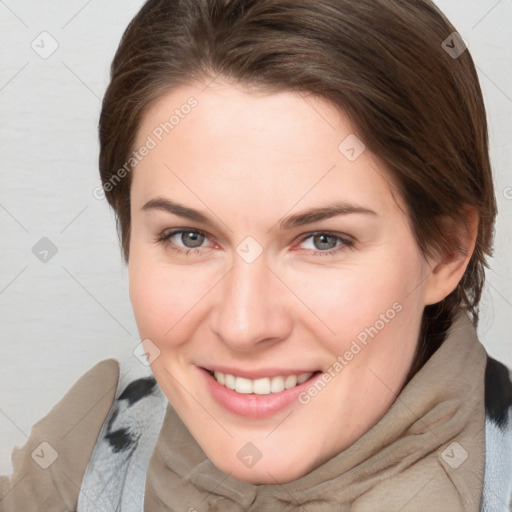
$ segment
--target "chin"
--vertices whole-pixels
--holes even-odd
[[[238,480],[252,484],[284,484],[297,479],[307,474],[314,468],[314,463],[309,466],[304,465],[304,461],[281,453],[270,459],[263,456],[251,467],[245,467],[235,453],[233,459],[228,460],[221,454],[217,457],[210,459],[216,466],[220,470]]]

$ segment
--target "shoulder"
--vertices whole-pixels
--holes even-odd
[[[509,368],[488,355],[485,374],[485,420],[486,456],[482,511],[490,511],[509,512],[512,508],[512,373]]]
[[[119,363],[113,359],[106,359],[96,364],[79,378],[45,417],[33,425],[31,432],[32,436],[44,437],[46,441],[66,448],[74,446],[72,443],[80,439],[91,440],[98,432],[115,398],[119,377]]]
[[[96,364],[79,378],[56,405],[52,408],[48,415],[34,425],[32,431],[36,433],[43,432],[57,443],[67,445],[80,438],[90,439],[94,432],[97,434],[115,398],[119,377],[119,363],[113,359],[106,359]]]
[[[101,427],[115,399],[119,378],[119,363],[113,359],[106,359],[96,364],[79,378],[47,415],[34,424],[27,441],[23,447],[14,449],[11,456],[13,471],[10,477],[0,477],[0,496],[6,496],[2,501],[3,510],[37,510],[42,501],[51,505],[53,510],[75,510],[77,501],[80,483]]]

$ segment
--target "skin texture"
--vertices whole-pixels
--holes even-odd
[[[382,163],[367,150],[351,162],[337,147],[356,130],[347,117],[324,100],[291,92],[262,94],[219,80],[211,83],[182,86],[166,94],[149,108],[140,126],[135,147],[141,147],[150,135],[157,143],[135,167],[131,189],[130,296],[141,338],[148,339],[160,352],[150,365],[159,385],[207,456],[218,468],[235,478],[253,483],[283,483],[301,477],[354,442],[384,415],[402,388],[416,349],[423,306],[439,301],[452,291],[462,276],[472,249],[470,238],[468,255],[426,259],[419,251],[404,209]],[[216,364],[245,369],[284,368],[327,372],[364,329],[374,325],[384,314],[389,320],[308,404],[296,402],[269,418],[245,418],[224,410],[209,394],[197,367]],[[341,201],[373,210],[375,214],[348,214],[280,231],[279,223],[285,216]],[[158,196],[204,212],[215,223],[212,227],[160,210],[143,211],[141,206]],[[161,234],[177,228],[192,229],[206,235],[201,245],[189,254],[174,252],[172,246],[186,250],[191,238],[174,235],[166,245],[156,241]],[[192,96],[198,104],[158,141],[153,131]],[[245,262],[236,249],[250,235],[264,251],[251,263]],[[243,464],[236,453],[248,442],[252,442],[263,456],[252,468]],[[351,247],[333,238],[314,241],[317,232],[349,238]],[[401,310],[390,320],[385,312],[394,307]],[[476,219],[472,218],[471,233],[475,233]],[[329,256],[321,251],[338,250]]]

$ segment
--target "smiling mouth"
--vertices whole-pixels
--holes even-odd
[[[275,393],[279,393],[287,389],[293,388],[303,383],[320,373],[320,371],[314,372],[307,372],[294,375],[267,377],[252,380],[242,377],[217,371],[205,369],[218,383],[227,388],[241,394],[247,394],[266,395]]]

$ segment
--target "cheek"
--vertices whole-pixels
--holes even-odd
[[[191,333],[198,325],[199,319],[202,314],[202,306],[206,304],[207,293],[214,283],[210,283],[209,276],[195,268],[178,265],[172,265],[154,258],[150,253],[145,254],[136,251],[130,256],[129,273],[130,297],[140,336],[151,340],[162,349],[177,346],[184,340],[190,337]]]
[[[130,298],[141,337],[149,338],[156,343],[159,344],[173,328],[180,316],[184,315],[186,311],[188,287],[183,287],[183,281],[178,272],[172,272],[170,268],[166,268],[153,262],[148,258],[144,258],[135,253],[130,258],[129,278]]]
[[[419,320],[424,306],[421,301],[421,282],[425,268],[414,244],[403,243],[399,252],[388,247],[371,253],[366,261],[360,261],[352,267],[324,269],[315,272],[314,279],[305,275],[296,280],[297,295],[303,297],[312,315],[308,315],[311,329],[325,332],[325,339],[331,339],[330,346],[332,352],[339,353],[347,348],[353,340],[360,336],[364,341],[366,329],[376,325],[381,339],[389,335],[393,337],[403,330],[409,333],[408,340]],[[384,337],[380,331],[387,333]],[[323,328],[318,319],[324,324]]]

